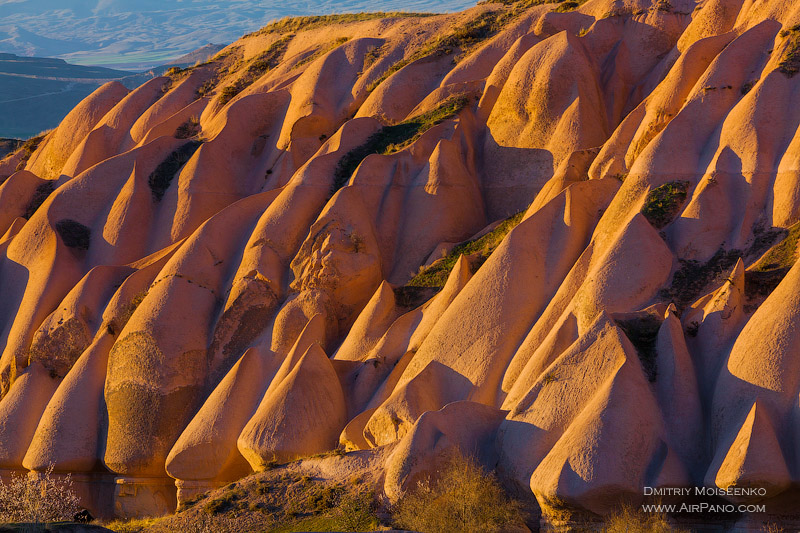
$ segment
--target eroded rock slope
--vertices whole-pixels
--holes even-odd
[[[793,266],[800,232],[800,6],[781,0],[597,0],[551,3],[483,4],[453,15],[348,17],[282,21],[238,40],[208,63],[157,78],[130,92],[116,82],[103,86],[74,109],[58,128],[0,161],[0,469],[74,473],[87,507],[124,516],[169,511],[181,499],[280,462],[335,449],[394,447],[386,465],[385,494],[396,499],[452,446],[475,453],[522,494],[534,495],[547,521],[608,514],[616,502],[640,500],[644,486],[766,487],[773,513],[789,512],[800,487],[800,266]]]

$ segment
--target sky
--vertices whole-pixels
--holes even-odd
[[[140,71],[154,67],[207,44],[228,44],[248,32],[256,30],[274,19],[289,16],[368,11],[419,11],[438,12],[457,11],[476,4],[476,0],[303,0],[297,1],[275,0],[262,1],[246,0],[0,0],[0,51],[24,56],[55,57],[77,64],[103,66],[125,70]]]

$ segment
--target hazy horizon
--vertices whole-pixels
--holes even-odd
[[[475,4],[477,0],[445,0],[437,3],[427,0],[383,0],[376,2],[361,0],[331,0],[282,3],[273,1],[235,0],[225,2],[218,0],[94,0],[89,2],[78,0],[0,0],[0,52],[12,53],[23,56],[56,57],[75,64],[107,67],[135,71],[149,69],[210,43],[225,44],[232,42],[245,33],[258,29],[272,20],[286,16],[327,14],[339,12],[380,11],[417,11],[440,12],[456,11]]]

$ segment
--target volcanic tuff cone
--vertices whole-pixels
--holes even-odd
[[[332,450],[388,447],[384,490],[394,500],[454,446],[475,455],[521,493],[535,497],[547,521],[608,514],[616,501],[641,501],[643,486],[766,487],[774,514],[789,510],[800,489],[800,266],[795,265],[800,227],[800,5],[782,0],[596,0],[556,3],[522,0],[445,15],[352,15],[279,21],[235,42],[207,63],[151,80],[133,92],[112,81],[74,108],[58,128],[0,161],[0,468],[4,474],[27,469],[77,474],[85,504],[100,514],[136,515],[170,511],[181,500],[281,461]],[[100,485],[115,491],[112,503],[97,496]]]

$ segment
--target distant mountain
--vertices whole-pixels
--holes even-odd
[[[4,158],[8,154],[16,150],[23,143],[18,139],[14,139],[0,138],[0,159]]]
[[[189,2],[180,0],[0,0],[0,51],[25,56],[58,57],[74,63],[103,66],[128,70],[147,70],[211,42],[232,42],[245,33],[259,28],[271,20],[285,16],[323,14],[335,12],[380,11],[455,11],[474,4],[476,0],[445,0],[433,3],[428,0],[384,0],[377,2],[362,0],[333,0],[294,2],[260,2],[256,0],[193,0]]]
[[[170,66],[179,66],[181,67],[194,65],[195,63],[205,61],[223,49],[227,45],[219,44],[208,44],[165,64],[165,67]]]
[[[0,53],[0,138],[4,137],[26,139],[42,131],[55,127],[75,105],[101,85],[111,80],[118,80],[129,88],[134,88],[155,76],[159,75],[171,66],[188,66],[207,59],[221,49],[224,45],[210,44],[154,69],[140,73],[94,66],[86,66],[71,64],[61,59],[30,57],[22,57],[12,54]],[[3,148],[0,144],[0,155]]]

